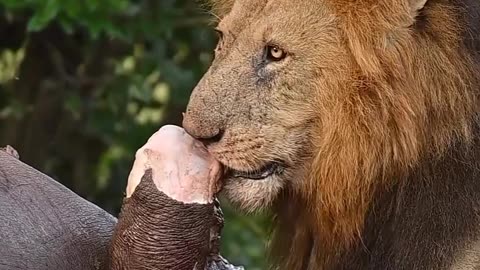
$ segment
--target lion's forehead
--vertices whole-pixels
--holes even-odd
[[[330,13],[330,7],[326,5],[325,0],[298,0],[294,1],[290,0],[237,0],[229,13],[219,22],[219,28],[237,37],[242,33],[248,33],[249,37],[258,32],[272,32],[283,37],[288,40],[301,34],[303,38],[309,38],[304,36],[305,31],[309,30],[309,37],[315,38],[315,34],[311,31],[320,32],[324,32],[325,27],[321,26],[331,25],[334,15]]]
[[[252,23],[253,20],[258,17],[268,3],[268,0],[245,0],[243,1],[235,1],[234,5],[229,13],[222,20],[219,25],[220,28],[228,29],[228,31],[236,33],[239,32],[247,26]]]

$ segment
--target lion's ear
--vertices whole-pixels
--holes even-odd
[[[211,0],[207,1],[209,2],[212,8],[212,12],[217,16],[221,18],[222,18],[230,12],[234,4],[235,0]]]

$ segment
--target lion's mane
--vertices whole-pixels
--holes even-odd
[[[283,269],[305,269],[305,264],[312,265],[311,259],[319,270],[329,265],[340,254],[360,241],[364,228],[366,216],[377,195],[402,181],[411,180],[407,177],[423,162],[435,162],[453,145],[468,149],[472,143],[478,110],[478,59],[466,38],[472,35],[469,31],[466,11],[453,1],[439,0],[430,0],[424,8],[412,15],[410,2],[406,0],[324,0],[338,16],[345,43],[355,64],[355,68],[333,71],[329,74],[332,78],[324,88],[340,94],[335,102],[320,101],[324,106],[318,106],[319,124],[312,145],[318,146],[315,150],[315,156],[310,166],[309,177],[304,181],[301,194],[285,193],[277,208],[277,236],[273,243],[280,251],[276,255]],[[229,10],[234,0],[215,0],[212,5],[219,16]],[[312,249],[317,249],[312,260]]]

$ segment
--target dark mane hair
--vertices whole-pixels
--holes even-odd
[[[475,0],[429,0],[421,10],[412,10],[411,0],[324,0],[325,4],[335,11],[349,52],[355,64],[355,70],[339,70],[328,89],[349,89],[347,98],[336,111],[318,111],[319,115],[327,116],[314,144],[319,146],[301,195],[284,194],[277,207],[277,228],[273,254],[279,269],[389,269],[395,263],[397,269],[416,269],[415,265],[432,265],[431,269],[441,269],[453,261],[452,256],[463,243],[454,242],[477,233],[474,229],[480,222],[478,210],[480,203],[480,134],[478,129],[480,56],[480,4]],[[220,14],[226,14],[233,4],[233,0],[213,0],[213,8]],[[418,238],[423,238],[421,246],[409,246],[418,243]]]

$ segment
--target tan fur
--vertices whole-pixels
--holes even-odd
[[[212,6],[212,12],[218,17],[216,18],[221,18],[225,16],[231,10],[235,0],[225,0],[223,1],[211,1],[210,3]]]
[[[423,11],[427,22],[419,32],[415,30],[417,13],[425,1],[405,0],[285,0],[251,1],[215,0],[212,6],[222,19],[218,26],[227,33],[216,61],[192,95],[189,107],[191,119],[211,119],[202,124],[206,127],[221,125],[226,131],[223,141],[210,149],[223,163],[233,167],[246,169],[257,168],[266,160],[283,158],[296,169],[287,170],[285,179],[267,180],[271,183],[234,182],[226,187],[227,193],[241,205],[256,208],[262,204],[268,206],[276,200],[279,228],[274,244],[281,246],[277,255],[282,269],[303,269],[305,259],[312,255],[308,269],[327,269],[336,256],[359,240],[366,213],[376,193],[388,188],[398,178],[405,175],[422,160],[438,158],[454,139],[469,141],[471,136],[471,124],[477,101],[471,89],[475,84],[472,65],[461,42],[462,26],[458,24],[457,11],[438,1],[433,2]],[[239,107],[250,106],[248,97],[235,93],[228,96],[219,93],[252,85],[247,81],[242,81],[249,73],[245,64],[231,55],[245,55],[259,48],[269,31],[287,47],[295,48],[296,57],[271,68],[283,75],[281,83],[274,80],[272,90],[261,108],[249,110],[250,117],[258,117],[261,128],[245,122],[247,118],[230,116],[244,111]],[[304,59],[300,68],[293,69],[295,59]],[[274,13],[268,22],[261,18]],[[264,28],[269,30],[261,33],[254,31]],[[256,142],[255,147],[244,142]],[[230,99],[233,94],[242,98]],[[301,159],[299,153],[306,153]]]

